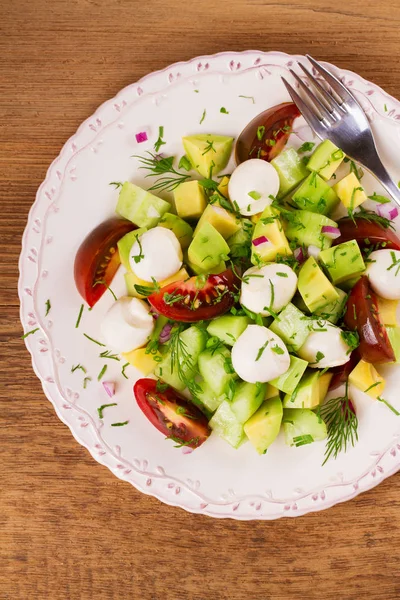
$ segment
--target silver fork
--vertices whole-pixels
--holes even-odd
[[[327,89],[317,80],[303,64],[298,63],[307,78],[308,85],[290,68],[291,73],[298,83],[304,95],[305,100],[300,96],[284,77],[281,77],[292,99],[309,125],[322,140],[329,139],[337,146],[350,158],[359,163],[373,174],[400,207],[400,190],[387,171],[379,156],[369,122],[364,111],[354,96],[345,85],[344,85],[322,65],[310,56],[306,55],[313,66],[322,77]]]

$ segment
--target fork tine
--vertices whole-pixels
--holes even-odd
[[[302,99],[284,77],[281,78],[289,94],[304,118],[308,124],[315,132],[320,138],[319,129],[321,127],[325,128],[325,126]]]
[[[316,96],[295,72],[291,68],[290,70],[291,74],[296,80],[310,101],[315,107],[319,112],[320,116],[320,120],[326,119],[330,123],[336,120],[332,114],[320,100]]]
[[[358,105],[357,101],[353,95],[341,82],[324,67],[320,63],[310,56],[311,55],[306,54],[306,56],[311,63],[314,67],[322,76],[325,80],[330,86],[333,91],[338,97],[342,102],[353,102]]]
[[[318,81],[311,73],[302,63],[298,63],[300,67],[306,75],[310,82],[319,93],[322,100],[326,107],[330,112],[335,109],[340,112],[341,110],[343,113],[343,108],[336,100]]]

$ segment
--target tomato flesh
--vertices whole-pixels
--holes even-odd
[[[171,438],[179,444],[195,449],[204,443],[211,433],[211,429],[205,416],[200,410],[170,386],[165,386],[150,378],[141,378],[135,384],[133,390],[139,407],[151,423],[167,438]]]
[[[395,356],[385,328],[379,317],[377,298],[369,283],[368,277],[364,275],[356,284],[351,291],[347,301],[346,311],[344,317],[344,321],[348,329],[357,331],[360,339],[360,344],[358,350],[361,358],[367,362],[372,363],[383,363],[395,361]]]
[[[331,368],[330,370],[333,374],[329,387],[329,390],[333,390],[347,382],[350,374],[360,360],[360,356],[357,348],[356,350],[352,352],[349,361],[343,365],[336,367]]]
[[[74,269],[75,284],[80,294],[90,307],[93,307],[107,289],[111,282],[120,264],[120,260],[117,243],[125,234],[135,229],[135,225],[127,220],[116,218],[111,218],[97,226],[84,240],[79,248],[75,258]]]
[[[240,287],[238,278],[231,269],[227,270],[217,275],[201,276],[194,276],[184,282],[174,282],[162,288],[147,298],[152,307],[159,313],[172,320],[183,322],[195,322],[214,318],[227,312],[235,302],[235,295]]]
[[[271,108],[256,116],[245,128],[239,136],[236,146],[236,162],[239,164],[247,160],[255,158],[259,158],[269,162],[279,154],[285,146],[291,132],[294,119],[300,116],[300,112],[294,103],[290,102],[286,102]]]
[[[335,246],[341,243],[347,242],[355,239],[361,249],[372,249],[373,245],[378,247],[375,249],[382,248],[400,250],[400,241],[394,232],[389,228],[385,228],[378,223],[374,222],[370,222],[362,218],[358,218],[355,214],[354,220],[348,217],[339,220],[338,224],[341,234],[338,238],[333,241],[333,245]]]

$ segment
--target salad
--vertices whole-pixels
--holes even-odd
[[[112,183],[118,189],[117,216],[101,224],[83,241],[75,260],[75,281],[79,292],[91,309],[108,288],[121,263],[125,272],[126,296],[116,299],[101,323],[101,346],[137,369],[144,375],[134,385],[134,397],[149,422],[176,445],[197,449],[213,432],[236,449],[248,441],[259,454],[265,454],[283,428],[286,444],[297,447],[326,440],[325,461],[357,442],[357,415],[350,396],[353,385],[372,399],[383,403],[398,416],[397,410],[384,398],[385,381],[376,367],[383,363],[400,362],[400,329],[396,318],[400,292],[400,243],[391,224],[398,212],[383,195],[367,196],[362,184],[363,171],[330,141],[304,143],[298,150],[286,146],[298,111],[292,103],[283,103],[254,119],[237,140],[216,134],[195,134],[184,137],[181,160],[160,152],[165,143],[162,126],[153,151],[137,157],[152,183],[148,191],[129,181]],[[224,173],[234,148],[237,166],[231,173]],[[110,398],[115,392],[114,382],[103,384]],[[376,213],[362,206],[369,199],[376,203]],[[136,137],[138,142],[147,141],[147,134],[141,131]]]

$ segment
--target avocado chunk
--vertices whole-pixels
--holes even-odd
[[[284,398],[283,403],[283,408],[296,408],[294,409],[306,408],[313,409],[319,406],[324,400],[328,390],[333,374],[320,371],[310,370],[306,371],[296,389],[291,393],[287,393]]]
[[[129,220],[139,227],[151,228],[156,226],[164,213],[166,213],[171,207],[169,203],[155,196],[149,192],[130,182],[125,182],[122,187],[119,196],[116,208],[116,212],[121,216]]]
[[[400,363],[400,327],[387,326],[386,329],[389,339],[395,355],[395,363],[398,364]]]
[[[214,336],[221,340],[224,343],[232,347],[238,338],[252,321],[249,317],[245,316],[224,315],[211,321],[207,328],[208,335]]]
[[[185,221],[180,217],[171,213],[165,213],[158,224],[159,227],[163,227],[171,230],[175,235],[180,243],[182,249],[186,249],[189,246],[193,236],[193,230],[191,226]]]
[[[279,377],[274,379],[270,383],[282,392],[290,394],[293,393],[300,381],[309,363],[297,357],[290,355],[290,365],[288,370],[283,374]]]
[[[293,210],[295,211],[284,210],[284,218],[287,224],[285,232],[288,239],[300,245],[308,246],[312,245],[322,249],[330,248],[332,244],[332,240],[321,232],[324,226],[337,227],[337,223],[330,219],[324,215],[306,210]]]
[[[210,427],[223,439],[235,448],[238,448],[246,439],[243,426],[237,419],[228,401],[223,401],[219,406],[209,423]]]
[[[320,317],[328,321],[335,325],[341,317],[347,300],[347,295],[344,291],[337,287],[333,289],[335,289],[338,295],[338,299],[335,300],[326,305],[321,308],[315,310],[313,314]]]
[[[300,270],[298,278],[298,290],[302,298],[308,309],[312,312],[321,308],[334,301],[339,299],[339,294],[323,272],[316,261],[313,257],[309,257]]]
[[[264,400],[267,386],[266,384],[254,384],[246,382],[241,382],[237,384],[231,403],[231,407],[238,421],[243,424],[247,422],[250,417],[256,412]]]
[[[373,365],[361,359],[359,362],[349,375],[349,383],[353,385],[376,400],[383,393],[385,386],[385,381],[383,377],[381,377]]]
[[[244,424],[244,430],[250,442],[255,448],[259,454],[265,454],[267,450],[279,434],[283,413],[282,403],[279,397],[279,395],[264,401],[256,413]]]
[[[339,198],[345,207],[351,212],[358,206],[367,200],[367,196],[360,182],[355,173],[351,172],[336,184],[333,187]]]
[[[355,277],[362,275],[366,268],[358,243],[354,240],[346,242],[339,244],[332,248],[321,251],[319,258],[333,284],[338,285]]]
[[[307,177],[307,178],[292,196],[292,201],[298,208],[312,212],[326,215],[331,213],[333,209],[338,205],[339,199],[336,193],[325,181],[321,176],[314,172]]]
[[[204,188],[199,183],[197,180],[185,182],[177,186],[174,191],[174,198],[176,210],[179,217],[186,219],[196,219],[200,218],[207,205],[207,199]]]
[[[201,227],[196,233],[188,249],[188,259],[193,265],[208,271],[221,263],[230,250],[228,245],[222,236],[209,222],[205,221]]]
[[[272,160],[271,163],[278,172],[280,183],[278,198],[282,198],[296,187],[304,179],[308,176],[308,171],[301,158],[295,149],[290,148],[280,153],[277,157]]]
[[[139,278],[131,271],[129,271],[124,274],[126,287],[127,287],[127,295],[139,298],[143,298],[147,297],[149,293],[155,291],[153,284]],[[189,278],[189,274],[187,272],[185,268],[181,268],[178,272],[166,279],[158,282],[159,287],[163,287],[171,283],[179,281],[184,281]],[[142,294],[138,292],[136,286],[141,286],[146,293]],[[159,322],[159,317],[157,320],[157,325]]]
[[[214,204],[209,204],[205,209],[195,229],[195,234],[200,230],[205,221],[210,222],[223,237],[225,239],[229,238],[242,228],[240,221],[233,213],[218,205]]]
[[[289,350],[297,351],[305,342],[310,332],[311,319],[306,317],[298,308],[291,303],[289,303],[274,320],[270,326],[271,331],[277,334],[285,343]]]
[[[307,164],[307,168],[311,171],[317,172],[323,179],[327,181],[331,178],[345,158],[344,152],[329,140],[325,140],[319,144],[311,156]]]
[[[229,200],[229,193],[228,189],[230,177],[225,175],[221,180],[219,185],[217,189],[218,189],[218,191],[221,195]]]
[[[284,232],[279,212],[275,207],[267,206],[261,215],[254,228],[253,237],[253,241],[251,253],[251,260],[252,264],[257,266],[269,262],[275,261],[278,256],[288,256],[292,254],[289,244]],[[267,238],[269,243],[262,243],[258,245],[254,245],[254,241],[256,241],[263,237]]]
[[[282,422],[286,445],[299,447],[317,441],[325,440],[327,436],[327,428],[322,418],[311,410],[307,409],[284,409]]]
[[[136,241],[137,237],[140,236],[148,230],[144,227],[132,231],[123,236],[117,243],[121,264],[125,267],[127,271],[131,271],[130,262],[130,252],[133,245]]]
[[[399,301],[395,300],[385,299],[377,296],[378,306],[378,310],[380,318],[382,322],[385,326],[390,326],[394,327],[398,325],[397,313],[399,305]]]
[[[183,146],[188,157],[194,168],[205,178],[210,178],[218,173],[225,168],[229,160],[232,150],[233,138],[225,136],[210,134],[199,134],[182,138]]]
[[[194,275],[213,274],[217,274],[221,273],[226,270],[227,267],[225,261],[222,261],[214,267],[210,268],[200,267],[190,262],[186,254],[184,258],[184,262],[185,262],[187,266]]]

